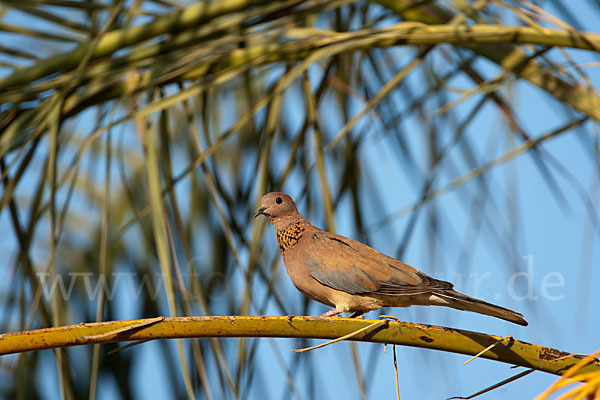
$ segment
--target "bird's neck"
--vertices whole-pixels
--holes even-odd
[[[277,241],[282,255],[288,250],[294,247],[303,236],[307,228],[307,222],[303,219],[296,219],[294,220],[285,222],[283,221],[277,221],[277,224],[274,223],[276,230]]]

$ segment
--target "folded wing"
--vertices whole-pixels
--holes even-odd
[[[453,289],[451,283],[432,278],[410,266],[383,254],[359,242],[327,232],[322,231],[311,235],[311,244],[307,262],[307,266],[313,278],[322,284],[338,290],[353,294],[411,295],[421,294],[439,290]]]

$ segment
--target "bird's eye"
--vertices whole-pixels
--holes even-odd
[[[283,201],[281,197],[277,197],[275,201],[276,201],[277,204],[282,204]]]

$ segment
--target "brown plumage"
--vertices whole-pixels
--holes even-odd
[[[385,255],[357,241],[332,233],[324,231],[312,225],[300,215],[291,197],[284,193],[272,192],[263,196],[260,207],[255,216],[264,215],[269,218],[276,230],[277,241],[288,273],[294,285],[306,296],[334,308],[321,316],[335,316],[344,312],[352,312],[355,316],[384,307],[407,307],[413,305],[437,305],[484,314],[526,326],[527,322],[520,313],[464,295],[454,290],[451,283],[433,278],[406,264]]]

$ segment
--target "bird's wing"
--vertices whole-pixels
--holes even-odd
[[[310,235],[306,256],[306,264],[313,278],[322,284],[352,294],[366,294],[371,293],[389,295],[414,295],[439,290],[449,289],[453,287],[451,283],[434,279],[410,266],[383,254],[361,243],[329,232],[320,231]]]

